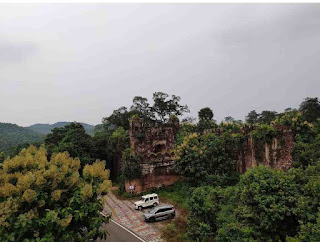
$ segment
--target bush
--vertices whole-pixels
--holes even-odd
[[[15,158],[5,160],[0,171],[0,236],[3,241],[41,240],[46,241],[86,241],[100,237],[106,237],[106,232],[101,230],[101,226],[104,222],[108,222],[109,218],[98,214],[103,208],[103,202],[99,197],[106,194],[108,189],[112,185],[109,179],[109,171],[105,169],[105,162],[97,161],[91,165],[85,165],[81,176],[79,172],[80,166],[80,160],[77,158],[71,158],[67,152],[54,154],[48,162],[47,157],[46,150],[43,148],[38,149],[32,146],[27,149],[23,149]]]

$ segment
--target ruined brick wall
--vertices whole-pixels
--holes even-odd
[[[179,128],[179,121],[175,120],[174,122],[162,123],[147,123],[140,119],[133,119],[130,124],[130,144],[132,152],[136,155],[140,155],[141,157],[142,177],[131,181],[126,181],[126,190],[128,191],[130,185],[135,185],[135,192],[139,192],[148,190],[154,187],[159,187],[163,185],[171,185],[178,179],[178,175],[173,172],[172,169],[174,155],[173,151],[175,139],[175,136]]]
[[[164,185],[171,185],[178,179],[178,175],[171,170],[174,163],[174,155],[173,150],[174,146],[175,136],[179,128],[179,123],[153,124],[148,124],[139,119],[131,121],[130,132],[130,140],[132,152],[137,155],[141,155],[141,164],[143,176],[141,178],[130,181],[126,181],[126,190],[129,191],[129,185],[135,185],[135,192],[140,192]],[[277,134],[272,140],[270,144],[266,143],[262,145],[256,145],[249,134],[253,129],[253,127],[244,128],[242,131],[247,139],[243,144],[241,148],[234,156],[238,158],[237,163],[237,168],[241,173],[245,173],[248,169],[253,168],[260,164],[276,169],[289,169],[292,165],[293,133],[290,128],[282,126],[274,126]],[[221,134],[218,129],[217,134]]]
[[[262,147],[256,145],[250,135],[240,151],[239,150],[237,165],[238,169],[241,173],[245,173],[247,169],[253,168],[260,164],[276,169],[289,169],[292,165],[292,160],[293,138],[293,133],[290,128],[281,126],[276,126],[274,127],[277,132],[277,136],[273,138],[271,144],[265,143]]]
[[[159,153],[164,153],[170,151],[174,146],[175,139],[175,135],[179,127],[179,122],[161,124],[163,123],[150,123],[144,122],[140,119],[136,119],[131,121],[130,126],[130,140],[131,150],[136,154],[143,155],[141,156]]]

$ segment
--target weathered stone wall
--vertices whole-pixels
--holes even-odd
[[[292,165],[293,134],[293,132],[289,128],[281,126],[274,127],[277,132],[277,136],[273,138],[270,144],[266,143],[261,146],[256,145],[251,137],[249,137],[243,146],[238,155],[238,161],[237,163],[238,169],[241,173],[245,173],[247,169],[253,168],[260,164],[276,169],[282,169],[282,170],[290,168]]]
[[[159,187],[163,185],[171,185],[178,179],[178,175],[173,172],[172,170],[174,154],[172,150],[174,148],[175,136],[179,128],[179,121],[164,123],[166,124],[156,123],[148,123],[144,122],[140,119],[131,120],[130,129],[130,143],[132,152],[136,155],[140,155],[141,156],[142,178],[137,179],[130,181],[126,181],[125,187],[128,192],[130,185],[135,185],[135,192],[145,191],[155,187]]]
[[[155,187],[160,187],[163,185],[170,185],[177,181],[178,175],[171,170],[174,163],[174,154],[172,150],[174,147],[175,136],[179,128],[179,122],[153,125],[145,123],[139,119],[131,121],[130,132],[130,140],[132,152],[137,155],[141,155],[142,177],[131,181],[126,181],[126,190],[129,191],[129,185],[135,185],[135,192],[140,192],[148,190]],[[237,170],[244,174],[248,169],[255,167],[260,164],[276,169],[289,169],[292,165],[293,133],[290,128],[282,126],[274,126],[276,135],[269,144],[267,143],[261,145],[255,144],[249,133],[254,129],[250,126],[243,128],[242,132],[247,139],[243,144],[237,154],[235,154],[235,159],[237,156]],[[216,131],[219,136],[222,131]]]
[[[140,119],[136,119],[131,121],[130,126],[130,143],[132,151],[136,154],[143,155],[141,156],[159,153],[164,153],[169,151],[173,148],[175,139],[175,135],[179,127],[179,122],[169,123],[161,124],[163,123],[150,123],[144,122]]]

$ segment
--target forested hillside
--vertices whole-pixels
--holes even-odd
[[[56,122],[58,123],[50,124],[42,124],[40,123],[32,125],[27,128],[29,128],[35,131],[43,134],[47,134],[50,133],[53,128],[58,128],[63,127],[71,123],[72,122]],[[93,134],[95,126],[93,125],[88,124],[84,123],[81,123],[85,130],[88,134]]]
[[[30,144],[35,142],[39,142],[43,140],[43,135],[30,129],[19,126],[15,124],[7,123],[0,123],[0,152],[4,151],[5,152],[9,151],[9,149],[10,149],[17,146],[21,144],[27,143]]]

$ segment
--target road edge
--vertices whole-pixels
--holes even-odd
[[[120,224],[114,220],[110,218],[110,221],[114,223],[131,234],[141,241],[143,242],[147,242],[146,241],[133,232],[131,231],[127,228]],[[105,213],[100,212],[101,215],[105,217],[107,217],[107,215],[103,214]]]

